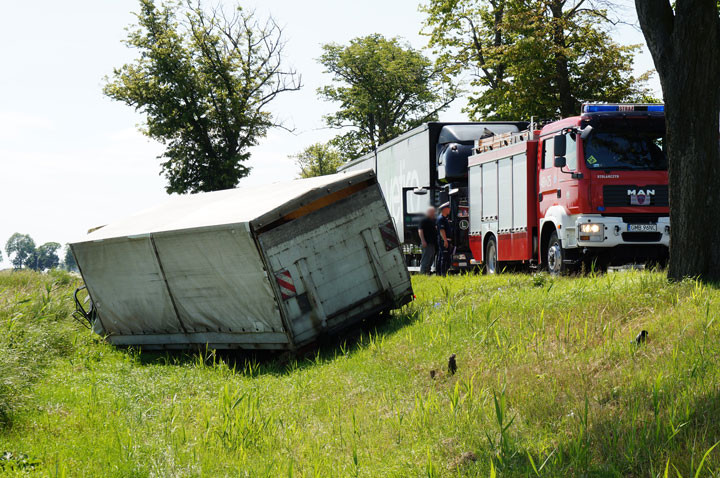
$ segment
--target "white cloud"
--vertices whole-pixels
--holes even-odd
[[[0,144],[13,141],[14,142],[22,140],[32,140],[38,132],[53,128],[53,122],[48,116],[37,116],[15,111],[0,111]]]

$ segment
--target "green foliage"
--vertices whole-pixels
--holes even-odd
[[[68,319],[72,309],[72,292],[77,284],[66,273],[58,271],[43,275],[28,271],[15,271],[11,273],[0,271],[0,428],[11,423],[15,412],[28,398],[32,391],[31,386],[44,375],[46,366],[69,351],[71,340],[77,343],[78,337],[70,338],[73,333],[80,333],[78,324]],[[22,453],[14,454],[0,449],[0,472],[16,469],[33,467],[37,464]]]
[[[58,267],[60,262],[57,251],[61,248],[61,244],[54,242],[49,242],[38,247],[27,261],[26,266],[34,270],[41,271]]]
[[[52,242],[45,243],[36,248],[34,240],[27,234],[14,233],[8,240],[6,244],[6,252],[16,270],[25,267],[34,270],[41,271],[58,267],[60,261],[57,252],[61,247],[60,243]]]
[[[720,471],[720,421],[720,288],[691,280],[669,283],[661,272],[628,272],[577,278],[523,275],[413,277],[416,300],[377,326],[340,345],[329,345],[305,358],[260,360],[253,356],[222,355],[209,350],[197,355],[150,354],[112,348],[70,318],[75,280],[67,273],[40,274],[25,271],[0,274],[0,397],[10,424],[0,431],[0,472],[34,473],[40,476],[237,476],[315,476],[563,477],[567,476],[624,477],[675,476],[717,476]],[[457,353],[458,369],[454,376],[445,372],[449,353]],[[650,331],[647,343],[638,346],[632,338],[642,329]]]
[[[200,3],[189,2],[183,7],[180,3],[172,2],[156,5],[155,0],[141,0],[136,24],[129,28],[126,46],[138,50],[139,56],[135,61],[115,70],[104,89],[105,95],[135,108],[146,115],[145,134],[165,144],[162,167],[169,184],[166,189],[170,193],[210,191],[235,187],[240,179],[248,175],[250,169],[243,164],[250,156],[248,149],[264,136],[269,128],[278,125],[266,107],[282,92],[300,89],[300,82],[294,71],[284,67],[282,57],[284,44],[280,27],[271,19],[263,23],[238,7],[235,11],[228,13],[219,8],[206,12]]]
[[[78,267],[76,261],[69,244],[66,244],[65,248],[65,252],[62,267],[67,271],[74,272],[78,272]]]
[[[599,2],[594,4],[581,1],[547,0],[536,1],[522,0],[431,0],[420,8],[428,15],[425,24],[430,46],[439,57],[438,62],[445,67],[448,79],[464,75],[469,68],[474,72],[470,83],[472,90],[465,110],[473,119],[496,119],[513,120],[526,119],[532,116],[549,119],[579,114],[581,101],[633,101],[650,99],[646,83],[650,73],[635,77],[632,73],[634,55],[640,50],[640,45],[621,46],[613,40],[608,32],[612,29],[611,13]]]
[[[8,256],[15,269],[19,269],[30,262],[34,264],[35,252],[35,242],[28,234],[14,233],[8,240],[6,243],[5,249]]]
[[[349,128],[349,131],[337,137],[333,142],[347,158],[352,159],[372,150],[379,145],[424,122],[436,119],[439,112],[446,108],[457,95],[457,89],[442,83],[442,75],[423,54],[397,38],[388,39],[378,34],[352,39],[348,45],[325,44],[319,61],[333,77],[333,84],[318,89],[318,93],[322,99],[340,104],[337,113],[325,116],[326,123],[333,128]]]
[[[17,473],[33,471],[40,463],[40,462],[29,457],[25,454],[15,454],[11,452],[4,452],[0,457],[0,470],[4,473],[16,472]]]
[[[307,178],[336,173],[339,166],[343,165],[344,159],[338,150],[330,144],[317,143],[308,147],[303,151],[293,157],[300,168],[302,178]]]

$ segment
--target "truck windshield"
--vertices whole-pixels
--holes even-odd
[[[667,170],[668,165],[667,158],[664,148],[664,133],[659,131],[600,131],[592,132],[584,144],[584,154],[587,167],[591,169],[608,170],[624,169],[629,170]]]

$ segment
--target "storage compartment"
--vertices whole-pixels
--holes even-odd
[[[536,143],[532,141],[520,141],[509,145],[473,156],[469,159],[470,241],[474,259],[484,262],[484,247],[488,236],[494,236],[497,242],[497,260],[502,261],[524,261],[531,260],[533,255],[532,230],[529,226],[537,223],[537,211],[535,202],[535,165]]]

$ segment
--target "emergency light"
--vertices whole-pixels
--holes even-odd
[[[664,112],[664,104],[584,104],[582,108],[582,113],[620,112]]]

